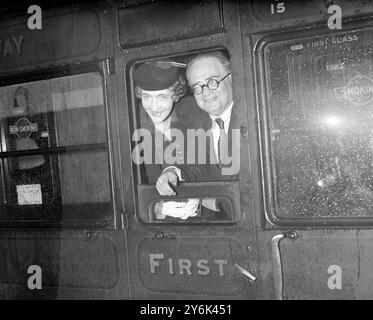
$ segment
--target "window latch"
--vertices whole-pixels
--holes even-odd
[[[126,214],[122,212],[120,215],[121,219],[121,229],[123,230],[127,228],[128,224],[128,219]]]
[[[105,62],[106,73],[109,75],[111,75],[115,74],[115,64],[113,59],[106,59]]]

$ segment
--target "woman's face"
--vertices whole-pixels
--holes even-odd
[[[164,90],[151,91],[141,90],[141,98],[143,107],[154,123],[160,123],[166,120],[169,116],[171,112],[173,107],[174,101],[172,97],[173,92],[169,89],[162,89]]]

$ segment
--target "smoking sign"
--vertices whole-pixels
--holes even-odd
[[[31,123],[27,118],[23,117],[19,119],[18,119],[15,125],[9,127],[10,134],[15,135],[16,135],[21,139],[25,139],[30,137],[32,133],[34,133],[38,131],[38,124],[36,123]]]
[[[354,77],[349,81],[345,87],[336,88],[334,89],[336,98],[339,99],[343,98],[356,105],[364,105],[372,101],[373,97],[373,80],[368,77],[363,75],[358,76]]]

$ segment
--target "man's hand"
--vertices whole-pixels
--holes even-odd
[[[189,199],[185,201],[175,201],[157,202],[154,208],[154,213],[157,220],[162,220],[169,216],[175,218],[179,218],[183,220],[187,219],[187,218],[196,216],[199,213],[197,213],[200,200],[198,199]]]
[[[190,210],[185,210],[183,216],[180,218],[184,220],[190,217],[194,217],[197,216],[198,212],[198,208],[200,201],[199,199],[188,199],[186,205],[189,209]]]
[[[166,216],[169,216],[175,218],[179,218],[184,220],[190,217],[196,216],[199,203],[199,199],[189,199],[185,201],[167,201],[162,203],[161,213],[160,217],[161,219]]]
[[[177,195],[172,187],[174,187],[178,185],[178,175],[172,170],[165,170],[160,176],[157,181],[156,186],[157,190],[161,196],[170,196]]]

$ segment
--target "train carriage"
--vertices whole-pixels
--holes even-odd
[[[372,235],[373,215],[372,119],[373,91],[372,51],[373,1],[341,1],[337,4],[342,10],[342,29],[330,29],[327,1],[233,1],[211,0],[185,2],[134,0],[108,1],[68,1],[61,4],[40,1],[42,28],[29,28],[28,2],[10,3],[0,14],[0,299],[355,299],[373,298],[369,265],[373,257]],[[141,167],[134,162],[133,151],[136,146],[135,131],[141,127],[139,120],[139,102],[136,97],[134,73],[143,63],[173,61],[185,74],[185,67],[198,53],[220,53],[231,60],[234,102],[239,119],[239,173],[236,178],[217,181],[186,182],[177,187],[177,195],[171,199],[160,196],[155,187],[142,179]],[[153,213],[157,201],[191,199],[205,200],[213,198],[223,202],[228,213],[225,218],[159,220]],[[193,99],[190,89],[182,99]]]

